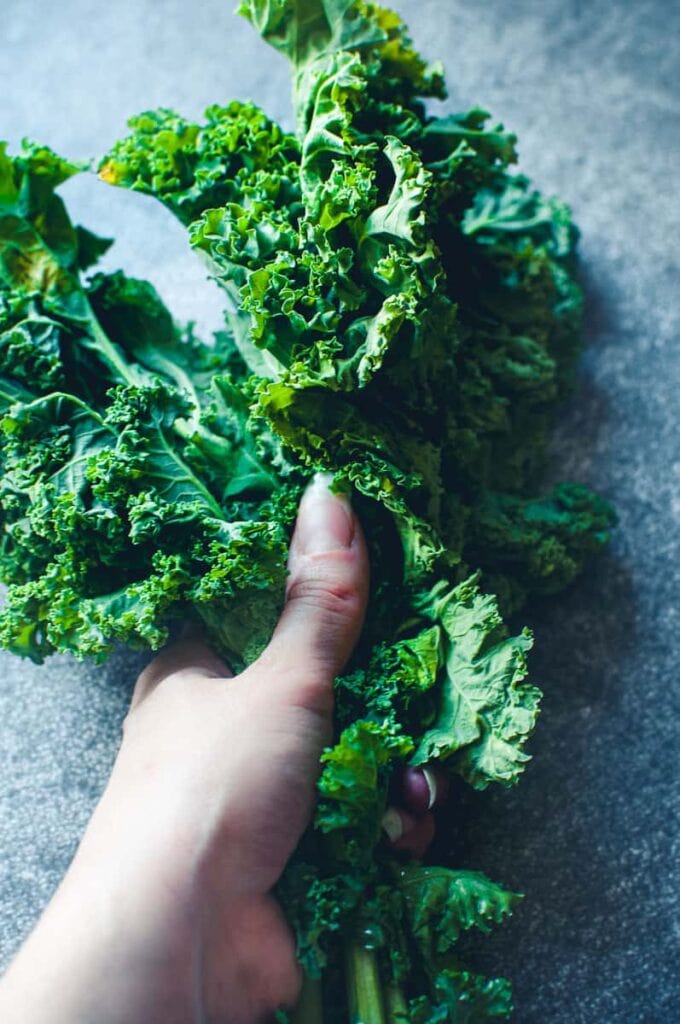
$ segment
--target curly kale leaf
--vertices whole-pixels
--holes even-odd
[[[403,735],[395,724],[388,719],[382,723],[358,720],[343,731],[337,744],[321,756],[322,771],[318,784],[319,802],[315,816],[315,825],[324,834],[340,829],[361,832],[361,840],[375,846],[380,836],[380,821],[385,804],[387,783],[389,776],[385,769],[393,762],[404,759],[413,749],[413,743],[409,736]]]
[[[412,759],[413,764],[424,764],[432,760],[444,760],[476,788],[483,789],[492,781],[508,785],[515,783],[529,758],[523,749],[537,718],[540,690],[524,681],[527,672],[526,655],[532,644],[531,634],[526,630],[514,637],[508,637],[493,596],[481,594],[473,577],[452,590],[440,583],[417,603],[424,614],[441,624],[445,676],[440,689],[440,706],[434,723],[421,737]]]
[[[11,589],[0,617],[0,637],[7,648],[39,660],[54,650],[71,651],[78,656],[104,656],[118,640],[157,648],[166,639],[169,619],[183,609],[205,617],[236,661],[253,656],[267,640],[281,598],[286,550],[298,490],[281,449],[266,425],[250,425],[250,406],[245,394],[246,372],[230,340],[209,348],[176,327],[152,287],[117,274],[81,281],[78,269],[102,248],[88,233],[71,229],[64,206],[51,190],[77,169],[37,146],[12,159],[1,153],[3,217],[0,233],[0,388],[3,543],[0,549],[0,568]],[[244,621],[256,605],[259,618],[251,631]],[[234,618],[222,614],[228,604]]]
[[[454,587],[443,581],[412,599],[414,618],[409,625],[409,636],[373,648],[368,666],[341,678],[337,684],[341,723],[368,711],[368,722],[384,736],[386,729],[416,740],[408,761],[416,765],[438,761],[461,775],[479,790],[494,782],[509,786],[517,781],[529,758],[523,749],[536,721],[541,691],[526,682],[526,655],[533,641],[528,630],[509,637],[493,597],[481,593],[475,576]]]
[[[167,613],[172,608],[210,605],[214,616],[217,603],[254,590],[279,588],[283,579],[287,536],[283,524],[248,518],[231,519],[182,455],[181,444],[173,435],[174,423],[187,412],[187,401],[167,385],[160,384],[115,389],[102,416],[73,396],[55,394],[11,407],[3,419],[5,470],[0,497],[7,518],[3,560],[12,566],[7,607],[0,615],[0,633],[4,646],[40,660],[49,650],[69,650],[81,657],[106,655],[115,640],[157,647],[167,638]],[[252,636],[249,643],[264,644],[270,625],[263,634]],[[226,629],[223,643],[234,630]]]
[[[174,212],[225,294],[227,329],[207,345],[176,325],[152,286],[119,273],[84,277],[110,243],[71,223],[56,189],[81,168],[34,144],[11,159],[0,146],[0,572],[10,588],[0,616],[0,644],[39,660],[56,650],[103,658],[117,640],[157,648],[175,616],[198,617],[235,667],[254,658],[268,639],[282,599],[286,551],[302,485],[308,473],[322,467],[354,491],[370,544],[375,590],[361,641],[346,674],[337,680],[333,744],[322,755],[318,810],[278,888],[306,971],[323,975],[329,1019],[344,1005],[339,965],[346,956],[354,995],[365,982],[371,1007],[383,1002],[394,1020],[475,1024],[510,1014],[509,985],[472,974],[457,960],[456,941],[472,925],[484,930],[506,916],[516,898],[476,872],[398,865],[381,840],[381,822],[393,781],[405,765],[438,762],[476,787],[514,784],[529,758],[524,749],[537,715],[540,692],[525,680],[530,633],[508,636],[499,612],[565,586],[607,541],[614,517],[608,506],[582,486],[562,483],[543,496],[538,485],[554,411],[572,383],[584,303],[575,273],[577,233],[565,204],[541,195],[513,170],[516,139],[480,108],[436,117],[423,100],[445,95],[441,70],[422,61],[397,15],[367,0],[242,0],[241,9],[263,38],[291,60],[297,134],[286,133],[252,103],[209,106],[200,124],[165,109],[139,114],[99,168],[104,181],[153,195]]]
[[[225,107],[213,106],[207,109],[203,126],[188,122],[167,110],[150,111],[130,120],[132,135],[116,144],[98,172],[105,181],[155,195],[190,229],[193,245],[213,256],[213,273],[226,290],[229,300],[228,319],[237,344],[252,371],[267,376],[277,372],[281,353],[272,354],[250,336],[249,325],[251,318],[241,308],[246,293],[257,294],[258,272],[261,276],[263,258],[286,250],[292,243],[300,210],[298,175],[298,144],[294,137],[285,133],[255,106],[234,101]],[[252,289],[246,286],[253,272],[255,276]]]
[[[462,932],[474,927],[484,932],[490,931],[493,924],[503,921],[521,897],[504,889],[479,872],[413,865],[403,868],[400,873],[399,882],[411,931],[426,958],[433,961],[454,947]]]
[[[554,594],[571,583],[587,560],[598,553],[608,542],[615,519],[611,507],[586,487],[571,483],[561,483],[546,497],[534,499],[487,491],[477,505],[471,525],[466,557],[483,570],[486,586],[503,595],[505,608],[520,605],[527,593]]]
[[[14,158],[8,157],[4,146],[0,146],[0,316],[0,376],[27,383],[34,394],[45,394],[76,379],[83,399],[100,401],[107,387],[117,383],[142,383],[145,378],[101,330],[78,272],[108,246],[105,241],[71,224],[62,201],[53,190],[82,168],[68,163],[46,148],[26,143],[21,154]],[[11,389],[4,405],[12,401]]]
[[[419,997],[411,1001],[409,1008],[412,1023],[438,1021],[471,1024],[480,1024],[488,1019],[507,1018],[512,1010],[510,984],[503,978],[489,979],[468,971],[456,958],[455,947],[462,933],[474,927],[485,933],[508,917],[520,896],[504,889],[479,872],[413,865],[402,869],[399,877],[404,913],[430,982],[431,997]]]
[[[509,608],[518,605],[527,592],[554,589],[571,577],[588,551],[601,546],[607,531],[588,514],[580,516],[580,539],[564,543],[565,530],[549,517],[544,520],[544,549],[557,531],[564,556],[542,560],[541,569],[513,575],[514,563],[495,543],[480,562],[477,524],[479,505],[493,491],[507,504],[524,497],[540,467],[552,410],[568,382],[577,345],[581,300],[572,272],[576,235],[565,206],[531,191],[526,180],[506,172],[514,157],[514,139],[477,109],[438,120],[426,116],[414,97],[427,89],[404,56],[409,48],[399,23],[370,5],[351,5],[353,23],[374,25],[363,42],[341,48],[334,32],[341,12],[332,4],[248,4],[253,23],[287,49],[287,30],[304,36],[304,72],[296,85],[301,140],[282,140],[277,128],[247,107],[210,108],[206,124],[181,132],[168,113],[145,115],[102,167],[105,178],[154,192],[187,222],[192,212],[182,197],[200,193],[206,146],[222,168],[221,186],[230,193],[224,204],[203,210],[188,226],[192,244],[208,255],[216,278],[225,288],[234,311],[228,315],[239,351],[262,380],[257,392],[257,412],[304,465],[332,468],[365,496],[378,501],[393,515],[401,540],[405,579],[481,565]],[[152,173],[149,152],[164,165],[169,132],[182,137],[182,177]],[[387,72],[404,87],[384,89]],[[244,146],[236,157],[229,147],[237,136]],[[264,141],[254,144],[253,117]]]
[[[513,1009],[510,983],[502,978],[489,979],[461,967],[444,969],[435,980],[433,1001],[425,997],[418,997],[409,1003],[410,1024],[485,1024],[488,1020],[509,1019]]]
[[[322,55],[337,51],[380,44],[387,40],[387,34],[370,8],[357,5],[355,0],[327,0],[311,3],[306,0],[246,0],[239,6],[239,12],[248,18],[265,41],[284,54],[297,69]]]

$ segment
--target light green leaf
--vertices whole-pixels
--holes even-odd
[[[430,618],[441,623],[444,635],[445,667],[440,692],[440,704],[435,723],[421,738],[412,760],[415,765],[434,760],[446,761],[475,787],[482,789],[495,780],[507,786],[515,783],[529,758],[523,749],[535,723],[541,693],[536,687],[523,682],[527,672],[525,655],[532,645],[532,635],[526,630],[516,637],[507,637],[494,597],[481,593],[474,576],[452,590],[441,582],[420,601],[421,610]]]
[[[249,19],[265,41],[281,52],[298,68],[319,57],[336,51],[376,45],[387,40],[387,33],[380,23],[380,9],[356,0],[243,0],[238,11]]]
[[[428,958],[435,962],[438,956],[449,951],[456,944],[462,933],[474,927],[484,932],[490,931],[493,924],[499,923],[512,912],[512,908],[521,896],[506,890],[479,872],[438,867],[409,866],[402,869],[399,875],[399,885],[402,892],[412,934]]]

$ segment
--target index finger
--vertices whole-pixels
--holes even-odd
[[[177,676],[188,672],[204,678],[232,678],[234,673],[228,667],[198,635],[191,635],[176,642],[163,649],[144,669],[136,682],[131,701],[130,710],[134,709],[161,684]]]

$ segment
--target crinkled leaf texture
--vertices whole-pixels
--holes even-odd
[[[284,54],[295,67],[300,67],[323,54],[383,43],[388,38],[377,17],[372,16],[374,8],[365,10],[353,0],[261,0],[245,0],[238,10],[250,19],[264,40]]]
[[[565,204],[539,194],[513,170],[516,139],[479,108],[434,117],[423,99],[445,95],[441,69],[420,59],[399,16],[366,0],[242,0],[241,9],[264,39],[291,61],[297,132],[286,133],[251,102],[210,106],[199,123],[165,109],[141,113],[99,166],[103,181],[154,195],[176,215],[225,296],[225,329],[207,344],[176,324],[151,285],[123,275],[89,273],[110,242],[72,224],[56,189],[81,168],[34,144],[12,157],[0,146],[0,566],[9,594],[0,615],[0,643],[37,661],[58,650],[101,659],[120,641],[154,648],[164,643],[173,619],[198,618],[234,666],[251,661],[267,642],[283,597],[286,551],[301,489],[310,472],[322,467],[353,490],[370,545],[374,590],[362,638],[347,672],[337,680],[334,737],[322,759],[317,814],[280,883],[280,896],[296,932],[299,957],[309,974],[324,972],[327,1023],[342,1019],[345,996],[338,969],[344,941],[370,941],[398,1017],[407,1024],[478,1023],[510,1014],[509,984],[472,975],[458,960],[455,945],[462,931],[502,921],[516,898],[476,872],[396,865],[380,836],[392,782],[405,765],[437,762],[477,788],[515,783],[528,759],[525,746],[537,715],[539,691],[525,680],[530,633],[510,636],[501,619],[533,594],[550,595],[569,583],[606,542],[614,519],[608,505],[581,485],[565,483],[542,495],[539,484],[553,413],[573,383],[583,299],[575,275],[577,233]]]
[[[509,638],[493,596],[480,593],[474,577],[450,591],[441,583],[418,603],[426,615],[441,623],[445,676],[441,686],[441,703],[435,723],[422,735],[411,761],[417,765],[439,760],[451,763],[475,788],[484,789],[490,782],[515,783],[529,756],[522,749],[535,724],[540,696],[538,688],[524,682],[527,671],[525,656],[533,641],[528,630]]]
[[[55,650],[102,658],[119,641],[158,648],[166,640],[171,616],[192,611],[208,620],[221,647],[237,662],[252,658],[268,639],[281,598],[287,542],[299,487],[285,482],[291,471],[275,438],[264,428],[248,428],[249,404],[237,383],[244,375],[228,338],[210,348],[177,329],[152,287],[117,274],[82,282],[78,270],[104,247],[87,232],[73,229],[54,188],[77,169],[35,145],[13,160],[0,152],[0,180],[3,184],[0,230],[0,445],[3,534],[0,565],[10,588],[0,619],[0,640],[9,649],[38,660]]]
[[[462,932],[474,927],[486,932],[490,930],[492,924],[501,922],[511,911],[519,896],[508,892],[479,872],[449,869],[438,867],[409,866],[401,870],[399,882],[412,933],[418,943],[433,959],[453,948]]]

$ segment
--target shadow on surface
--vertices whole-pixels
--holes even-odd
[[[625,885],[625,867],[614,859],[621,851],[620,822],[602,822],[598,813],[603,801],[603,780],[596,771],[608,733],[615,733],[623,694],[619,683],[636,641],[636,599],[629,570],[611,551],[592,562],[583,576],[557,597],[529,603],[512,627],[526,623],[535,631],[536,645],[530,657],[530,676],[544,691],[541,716],[529,749],[534,759],[517,789],[474,792],[462,783],[454,784],[431,859],[480,871],[526,896],[511,920],[488,936],[467,935],[460,949],[470,967],[484,974],[509,977],[513,982],[517,1021],[525,1024],[546,1024],[560,998],[577,1008],[579,995],[570,976],[590,979],[591,992],[604,992],[607,983],[595,974],[599,957],[619,956],[630,943],[629,923],[620,916],[620,891]],[[613,412],[609,399],[588,372],[587,362],[581,369],[578,391],[566,406],[555,432],[550,479],[577,479],[597,486],[600,442],[610,429]],[[617,332],[617,303],[589,267],[581,273],[586,293],[587,345],[595,350],[604,337]],[[622,756],[622,744],[615,741],[615,756]]]

